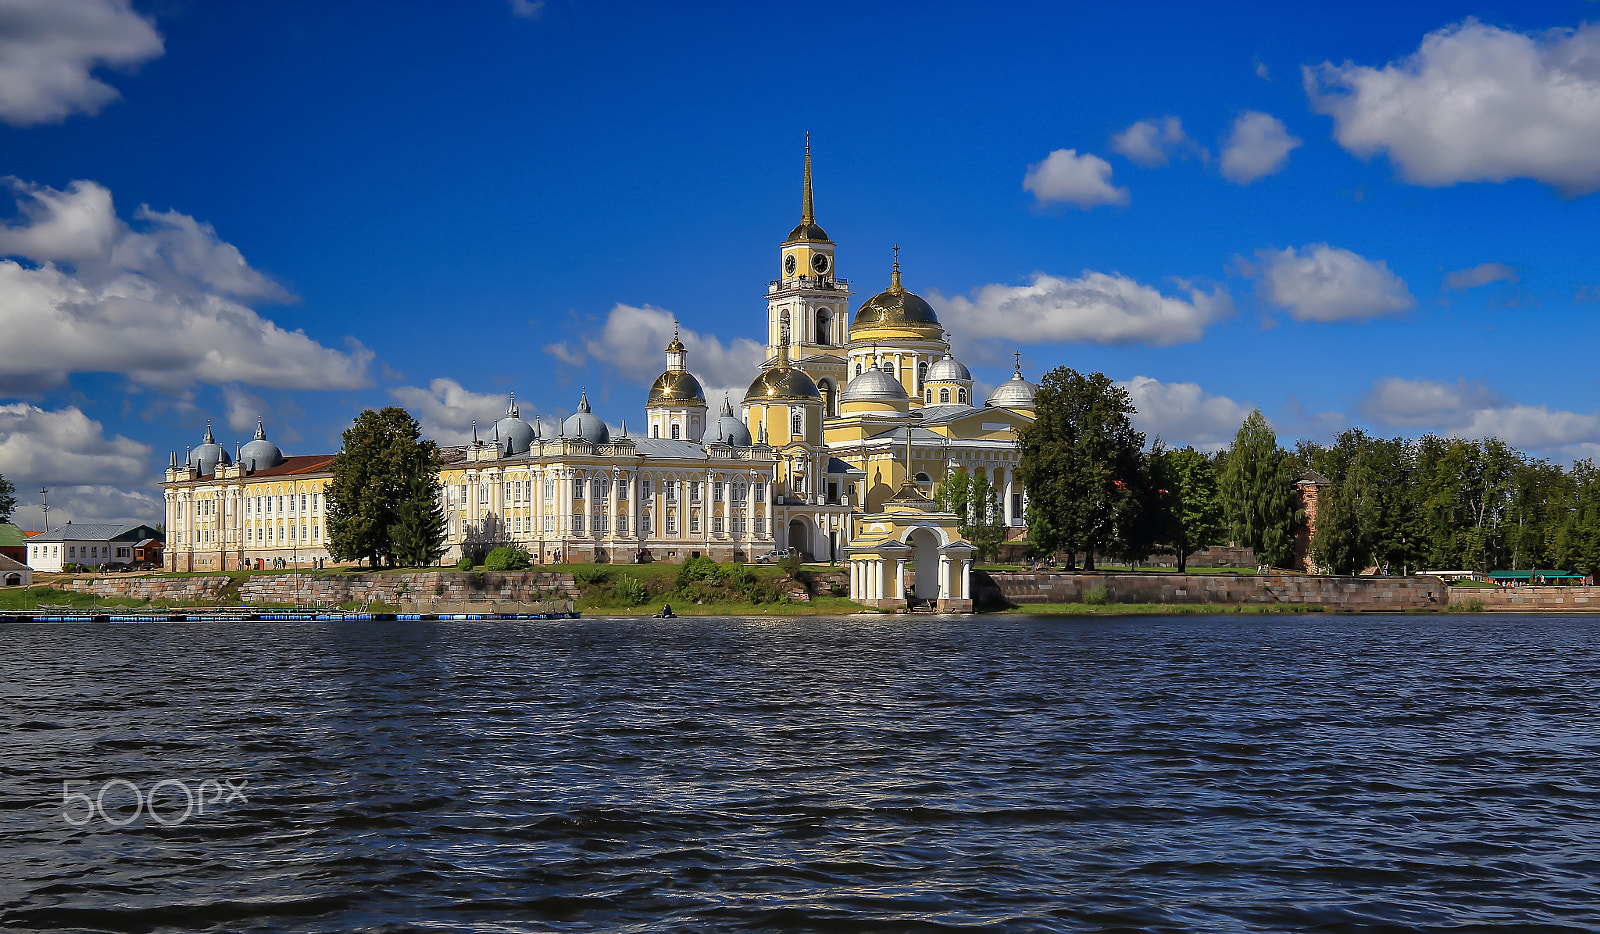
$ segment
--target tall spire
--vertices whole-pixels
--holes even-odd
[[[815,223],[813,201],[811,158],[809,147],[809,132],[806,132],[804,168],[802,224],[811,225]]]
[[[894,252],[894,258],[891,276],[891,280],[889,291],[897,294],[904,291],[901,282],[901,275],[898,262],[898,253],[900,249],[897,244],[893,246]]]

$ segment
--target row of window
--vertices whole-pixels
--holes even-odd
[[[272,515],[301,512],[320,510],[320,495],[316,493],[300,493],[298,497],[298,510],[296,510],[297,494],[246,497],[244,502],[246,515]],[[206,519],[216,517],[217,500],[211,499],[202,499],[195,502],[195,514],[192,518]],[[175,518],[181,522],[185,516],[184,501],[178,500],[175,506]]]
[[[102,546],[98,545],[66,545],[66,558],[73,560],[85,560],[92,561],[131,558],[131,547]],[[31,545],[31,560],[61,557],[61,545]]]
[[[737,503],[744,503],[752,490],[757,502],[765,499],[765,481],[757,481],[751,486],[742,477],[730,481],[711,482],[667,480],[661,482],[661,489],[667,502],[678,502],[681,483],[686,485],[689,501],[696,504],[702,501],[703,488],[709,484],[714,502],[723,502],[726,497]],[[571,480],[574,501],[605,500],[612,496],[613,480],[609,478]],[[533,480],[513,480],[504,482],[504,495],[508,503],[532,502]],[[469,484],[445,487],[445,505],[451,505],[468,501]],[[479,503],[486,506],[490,504],[491,483],[479,483]],[[615,482],[616,497],[623,499],[628,497],[628,479],[619,477]],[[555,499],[555,480],[544,480],[544,500]],[[643,479],[641,489],[643,499],[650,499],[654,493],[651,479]]]
[[[946,404],[953,402],[951,392],[949,388],[942,388],[938,391],[939,403]],[[967,390],[964,388],[958,388],[957,398],[953,400],[961,404],[966,404],[968,400]],[[925,401],[930,404],[934,402],[934,393],[932,389],[925,389]]]

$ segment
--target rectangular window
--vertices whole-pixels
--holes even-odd
[[[1014,517],[1020,518],[1023,512],[1022,499],[1022,494],[1018,493],[1012,493],[1012,513]]]
[[[724,501],[724,493],[723,489],[724,485],[721,481],[716,481],[711,484],[712,488],[713,502],[720,503]]]
[[[584,515],[581,513],[574,513],[571,518],[573,531],[579,533],[584,532]]]
[[[577,479],[573,481],[573,500],[585,500],[585,481],[582,479]]]
[[[553,515],[545,515],[543,518],[543,530],[546,532],[553,532]]]
[[[307,494],[300,494],[300,508],[302,512],[307,510]]]
[[[690,501],[693,503],[699,503],[701,500],[701,481],[689,481]]]
[[[747,521],[745,516],[733,516],[733,532],[737,535],[744,535],[747,531]]]
[[[640,531],[644,534],[649,534],[653,533],[653,516],[649,513],[645,513],[641,518],[641,522]]]
[[[699,533],[701,525],[700,512],[695,512],[691,514],[690,521],[690,533]]]
[[[314,541],[320,540],[320,526],[314,524],[312,527],[313,537]]]
[[[543,496],[546,501],[554,498],[554,480],[546,479],[543,484]]]
[[[642,485],[642,498],[649,499],[652,495],[652,481],[649,479],[645,479],[641,481]]]
[[[754,484],[752,496],[759,502],[765,502],[766,498],[764,481],[758,481]]]
[[[320,493],[313,493],[311,496],[312,510],[316,511],[320,509]]]
[[[595,500],[604,500],[608,498],[610,484],[608,479],[604,478],[597,478],[592,483],[592,495]]]
[[[713,519],[713,526],[712,531],[715,533],[722,533],[724,530],[724,521],[722,516],[715,516]]]
[[[754,532],[758,535],[764,534],[765,528],[765,522],[764,517],[759,515],[754,518]]]
[[[678,481],[674,480],[664,481],[664,491],[667,502],[671,503],[675,503],[677,499]]]
[[[628,529],[628,517],[624,514],[619,514],[616,518],[616,530],[619,532],[626,532]]]
[[[673,535],[677,533],[677,520],[675,515],[669,514],[666,519],[666,534]]]

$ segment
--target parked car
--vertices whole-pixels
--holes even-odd
[[[792,554],[796,553],[794,547],[783,549],[775,549],[757,557],[756,563],[764,564],[775,563]]]
[[[104,565],[104,570],[108,572],[117,573],[127,572],[133,570],[133,565],[129,562],[111,562]]]

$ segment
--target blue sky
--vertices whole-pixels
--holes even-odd
[[[1596,191],[1600,189],[1600,31],[1594,2],[1369,4],[675,5],[467,0],[457,3],[227,3],[0,0],[0,343],[0,471],[26,492],[50,485],[55,518],[156,518],[159,470],[212,424],[226,443],[250,438],[258,414],[288,453],[325,453],[360,408],[403,403],[447,444],[501,410],[513,390],[526,416],[567,414],[584,386],[608,421],[642,423],[642,402],[674,315],[683,323],[694,369],[713,392],[739,391],[753,372],[780,240],[798,219],[803,134],[812,132],[818,214],[861,301],[886,285],[892,244],[899,243],[907,286],[931,299],[982,383],[1002,381],[1017,350],[1031,379],[1057,364],[1102,371],[1129,387],[1145,429],[1171,444],[1223,444],[1251,407],[1261,407],[1287,441],[1360,425],[1384,434],[1492,434],[1559,462],[1600,453],[1591,331],[1600,300]],[[38,521],[31,491],[17,521]]]

